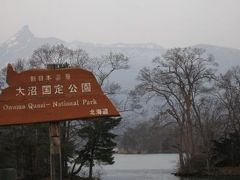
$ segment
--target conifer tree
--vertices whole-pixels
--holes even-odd
[[[114,150],[116,143],[115,144],[114,139],[117,135],[112,132],[112,130],[119,124],[121,119],[119,118],[116,119],[112,118],[104,118],[100,119],[101,118],[91,121],[86,121],[82,123],[82,127],[78,132],[78,136],[84,140],[85,144],[80,152],[84,151],[84,153],[79,153],[78,155],[78,159],[84,160],[86,161],[80,161],[89,167],[89,177],[91,180],[93,173],[93,168],[96,163],[103,164],[113,164],[114,162],[114,156],[113,158]]]

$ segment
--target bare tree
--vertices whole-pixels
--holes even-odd
[[[69,63],[70,59],[69,61],[71,52],[68,48],[61,44],[61,45],[52,46],[46,45],[44,45],[38,49],[35,50],[32,55],[29,62],[31,67],[35,68],[38,67],[46,67],[47,64],[60,64]]]
[[[92,62],[92,58],[90,58],[87,52],[81,49],[78,49],[74,50],[69,50],[70,52],[70,57],[69,55],[70,61],[70,66],[74,67],[78,67],[87,69],[91,71],[92,71],[92,65],[90,65],[94,62]]]
[[[194,122],[194,105],[203,91],[206,87],[206,81],[210,81],[215,78],[214,71],[211,67],[215,65],[211,56],[206,55],[202,49],[194,48],[176,48],[167,51],[161,58],[157,57],[153,61],[155,64],[155,68],[151,69],[146,67],[141,70],[138,77],[140,84],[136,88],[136,90],[141,96],[146,95],[150,95],[149,97],[159,96],[163,98],[165,104],[165,111],[178,123],[179,129],[179,154],[181,167],[184,167],[184,162],[185,164],[183,153],[186,153],[186,161],[189,165],[191,167],[190,163],[195,154],[194,133],[193,134]]]
[[[204,163],[208,171],[210,170],[210,163],[212,155],[212,141],[220,136],[222,132],[222,130],[224,126],[224,108],[216,97],[210,94],[203,97],[202,96],[200,100],[194,102],[193,107],[195,121],[196,133],[199,138],[197,140],[198,144],[198,158],[200,157]],[[214,93],[215,95],[215,90]]]
[[[225,129],[225,131],[240,131],[240,66],[235,66],[237,67],[234,67],[230,70],[224,75],[220,75],[220,76],[218,80],[218,85],[219,89],[218,98],[226,109],[225,113],[228,120],[226,124],[227,125]]]
[[[124,54],[120,53],[116,53],[110,52],[109,55],[101,56],[103,57],[99,59],[95,59],[93,66],[94,67],[93,71],[95,74],[97,78],[100,85],[102,86],[106,80],[108,78],[109,78],[112,73],[118,70],[127,69],[129,68],[128,63],[128,57],[124,56]]]

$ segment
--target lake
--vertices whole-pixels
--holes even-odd
[[[104,166],[96,170],[96,173],[100,175],[102,180],[239,180],[239,177],[235,177],[231,178],[228,177],[224,178],[185,178],[177,177],[171,174],[176,170],[178,163],[178,154],[159,154],[137,155],[129,155],[115,154],[115,165],[110,165]]]

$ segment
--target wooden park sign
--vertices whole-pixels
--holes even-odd
[[[7,74],[7,81],[8,87],[2,90],[0,97],[0,125],[7,125],[22,124],[46,122],[92,118],[110,116],[120,116],[118,112],[109,99],[104,94],[94,75],[89,71],[78,68],[50,69],[34,69],[18,73],[14,71],[11,65],[8,65]]]
[[[101,117],[107,117],[120,116],[118,112],[109,99],[104,94],[94,75],[90,72],[79,68],[70,68],[58,69],[53,65],[47,69],[34,69],[18,73],[14,71],[11,65],[8,65],[6,78],[8,86],[6,89],[1,90],[0,99],[0,126],[7,125],[29,124],[33,123],[50,122],[49,128],[50,150],[50,170],[51,180],[62,180],[61,153],[60,132],[59,121],[67,120],[90,119]]]

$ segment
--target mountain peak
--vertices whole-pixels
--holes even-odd
[[[30,30],[28,25],[26,25],[22,27],[16,34],[17,37],[21,36],[26,37],[33,37],[34,35],[33,34]]]
[[[27,25],[26,25],[22,27],[16,34],[11,37],[5,42],[0,46],[1,49],[1,47],[10,48],[14,48],[18,47],[17,48],[23,44],[25,45],[31,42],[35,39],[35,37]]]
[[[24,25],[21,29],[20,31],[30,31],[29,26],[28,25]]]
[[[33,33],[30,30],[28,25],[26,25],[22,27],[15,35],[8,39],[8,41],[6,41],[6,45],[9,47],[15,46],[16,45],[20,43],[23,43],[24,44],[31,41],[31,40],[35,38],[34,37]]]

